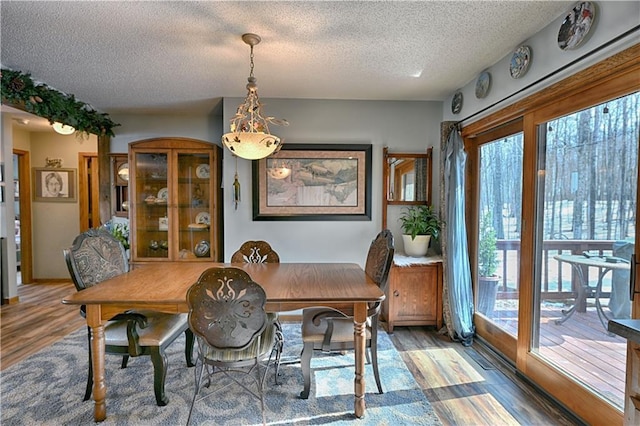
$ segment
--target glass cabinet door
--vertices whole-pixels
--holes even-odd
[[[211,220],[211,201],[212,187],[210,179],[211,156],[209,152],[195,153],[177,152],[177,181],[176,196],[177,216],[176,220],[177,232],[178,257],[182,259],[197,258],[212,259]]]
[[[136,243],[134,256],[138,258],[165,259],[169,257],[170,244],[169,231],[169,206],[170,192],[169,183],[168,152],[159,152],[147,153],[135,152],[133,158],[135,165],[135,224]]]
[[[220,182],[221,178],[219,148],[210,143],[186,138],[156,138],[130,143],[129,150],[131,200],[132,237],[131,248],[132,262],[177,261],[197,262],[220,261],[221,247],[220,234],[222,225],[218,211],[221,194]]]

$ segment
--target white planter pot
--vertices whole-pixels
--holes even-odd
[[[417,235],[412,241],[411,235],[403,235],[404,250],[406,255],[414,257],[420,257],[425,256],[429,247],[431,235]]]

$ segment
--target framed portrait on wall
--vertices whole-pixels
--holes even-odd
[[[76,202],[76,169],[52,168],[33,168],[33,197],[35,202]]]

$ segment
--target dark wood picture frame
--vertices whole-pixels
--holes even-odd
[[[252,165],[253,220],[320,221],[342,221],[371,220],[372,144],[284,144],[279,152],[265,159],[255,160]],[[290,170],[290,175],[283,178],[277,173],[283,166]]]
[[[33,200],[37,202],[76,202],[77,183],[76,176],[77,170],[64,168],[32,168],[33,176]],[[58,193],[48,193],[46,182],[52,179],[57,180],[61,188]]]

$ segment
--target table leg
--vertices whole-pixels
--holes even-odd
[[[584,278],[583,270],[580,265],[572,264],[572,268],[576,273],[578,277],[579,283],[577,290],[577,295],[574,304],[570,309],[562,311],[564,317],[554,322],[558,325],[562,324],[566,321],[582,306],[586,306],[586,299],[588,291],[588,281]]]
[[[367,303],[358,303],[354,305],[354,338],[355,360],[355,368],[354,391],[355,398],[354,405],[355,416],[359,418],[363,417],[365,412],[365,379],[364,377],[365,367],[366,333]]]
[[[91,341],[92,357],[93,379],[93,387],[92,392],[95,403],[94,408],[94,419],[97,423],[106,419],[106,389],[104,369],[105,363],[105,344],[104,327],[101,316],[101,305],[87,305],[87,311],[86,315],[87,323],[91,328]]]
[[[599,275],[597,284],[595,292],[595,298],[596,310],[601,323],[609,336],[614,336],[614,334],[608,331],[608,323],[609,319],[603,309],[602,305],[600,301],[600,297],[602,290],[602,283],[603,279],[607,272],[612,271],[612,269],[608,268],[603,268]],[[610,299],[611,301],[611,294]]]

